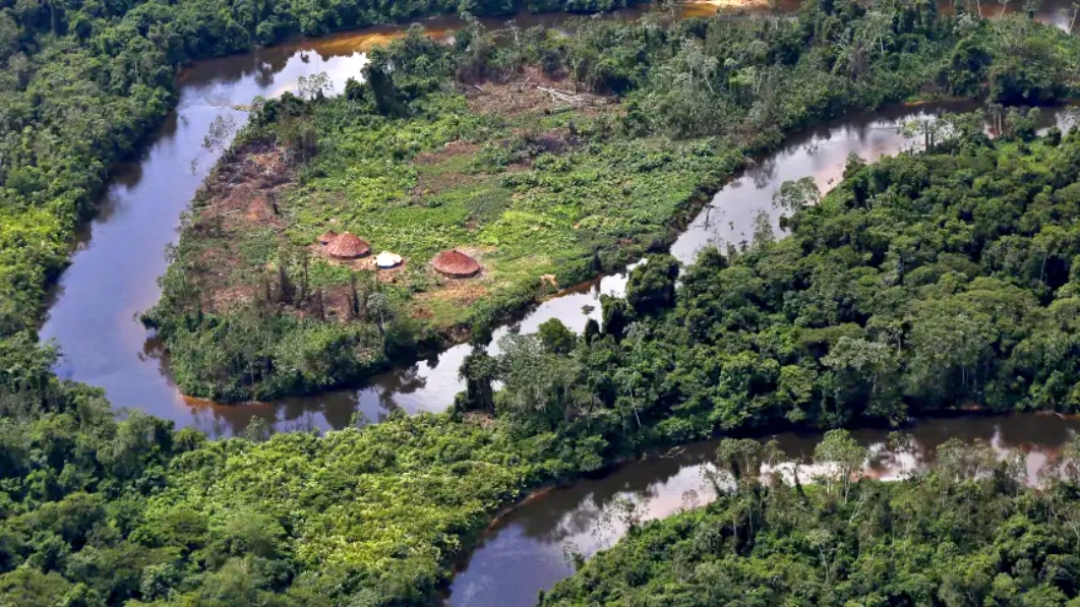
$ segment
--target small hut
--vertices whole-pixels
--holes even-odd
[[[370,253],[371,248],[367,243],[349,232],[345,232],[332,240],[326,247],[326,252],[332,257],[343,259],[353,259],[365,256]]]
[[[382,251],[375,259],[375,264],[377,268],[384,269],[388,269],[393,268],[401,264],[403,260],[402,256],[386,251]]]
[[[336,238],[338,234],[332,230],[328,230],[318,237],[318,241],[320,245],[326,246]]]
[[[481,271],[481,267],[477,261],[466,255],[456,250],[448,250],[440,253],[432,260],[432,265],[436,271],[447,276],[457,278],[465,278],[474,276]]]

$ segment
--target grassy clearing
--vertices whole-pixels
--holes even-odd
[[[198,215],[189,222],[164,283],[163,302],[146,318],[166,340],[181,388],[192,394],[233,400],[323,389],[356,381],[391,362],[410,362],[453,339],[476,335],[550,291],[551,282],[565,286],[615,268],[671,241],[700,204],[750,156],[774,150],[791,130],[927,92],[950,97],[987,95],[1000,104],[1047,103],[1070,95],[1073,40],[1011,20],[1000,37],[985,21],[964,34],[947,21],[898,4],[891,22],[883,13],[864,18],[862,6],[809,7],[795,21],[688,21],[665,29],[649,19],[627,26],[592,20],[568,36],[540,28],[501,38],[467,26],[445,47],[423,37],[420,29],[371,55],[363,84],[350,80],[342,97],[327,99],[307,88],[308,102],[290,96],[258,106],[244,141],[273,143],[294,174],[288,183],[256,191],[228,237],[229,259],[221,259]],[[368,241],[376,253],[387,249],[407,258],[404,269],[373,275],[368,261],[343,263],[324,260],[314,239],[328,228],[351,231]],[[459,248],[477,257],[485,271],[464,283],[443,279],[428,268],[432,254],[447,248]],[[840,50],[839,43],[856,39],[880,39],[875,50]],[[998,62],[970,61],[954,55],[969,47]],[[226,201],[245,189],[242,180],[217,190]],[[827,41],[804,49],[804,41],[816,35]],[[200,205],[213,204],[213,186]],[[855,22],[845,31],[832,22]]]
[[[315,134],[316,150],[300,163],[281,134],[253,127],[245,134],[199,195],[185,224],[166,284],[165,302],[146,318],[176,337],[172,349],[250,339],[225,336],[273,319],[290,332],[326,332],[325,322],[358,332],[339,347],[364,354],[361,368],[378,369],[390,359],[459,340],[478,327],[487,327],[560,287],[568,287],[614,268],[670,241],[681,218],[696,206],[701,194],[742,160],[737,151],[724,155],[712,139],[675,141],[661,136],[636,137],[624,131],[624,109],[612,100],[591,95],[581,107],[570,107],[539,88],[532,70],[511,81],[428,95],[411,115],[399,118],[357,113],[346,97],[312,104],[302,126]],[[199,381],[186,382],[183,362],[177,375],[186,391],[227,400],[294,390],[263,385],[257,393],[252,387],[274,362],[252,363],[250,356],[225,352],[189,356]],[[350,261],[331,259],[316,241],[324,231],[351,232],[371,244],[372,256]],[[475,258],[484,270],[471,279],[448,279],[430,268],[430,259],[444,249],[457,249]],[[373,257],[383,250],[403,255],[404,263],[391,271],[375,270]],[[279,336],[263,334],[268,360],[280,359]],[[299,360],[326,356],[303,345]],[[198,323],[176,324],[178,307]],[[317,382],[322,387],[347,380],[334,374]],[[202,369],[232,364],[233,371],[209,374]],[[301,363],[297,375],[306,379],[313,362]],[[219,383],[248,374],[223,391]],[[542,86],[566,86],[544,79]]]
[[[223,187],[210,187],[196,210],[197,219],[185,230],[181,256],[202,261],[200,276],[212,312],[227,312],[223,305],[254,300],[285,247],[309,251],[311,288],[326,290],[329,300],[342,303],[354,270],[372,270],[371,260],[344,261],[329,259],[314,242],[327,229],[352,232],[371,244],[373,255],[385,249],[405,257],[403,268],[377,274],[388,295],[410,315],[440,334],[476,321],[478,304],[497,307],[519,300],[523,292],[541,293],[543,275],[555,275],[557,283],[567,287],[645,250],[662,245],[680,214],[685,212],[709,175],[719,151],[709,142],[676,142],[660,137],[625,139],[615,134],[619,105],[551,114],[547,95],[533,96],[533,108],[482,103],[494,92],[477,93],[472,100],[460,94],[440,95],[432,112],[417,117],[345,126],[330,142],[320,138],[320,152],[298,172],[280,171],[281,148],[268,153],[264,144],[242,148],[216,175]],[[454,247],[475,257],[484,268],[479,278],[465,280],[447,279],[430,270],[428,262],[437,252]],[[285,182],[259,186],[266,173],[285,176]],[[499,86],[517,89],[521,81]],[[255,165],[262,170],[233,169]]]

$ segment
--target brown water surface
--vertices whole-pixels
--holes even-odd
[[[57,340],[66,357],[58,369],[61,375],[104,388],[115,406],[137,408],[220,437],[241,431],[257,416],[282,429],[344,427],[357,412],[376,422],[397,408],[410,412],[444,410],[460,387],[456,371],[468,347],[451,348],[438,358],[376,377],[364,388],[274,402],[228,407],[181,397],[166,372],[167,360],[135,316],[153,305],[160,293],[155,281],[166,268],[165,249],[175,238],[179,218],[216,159],[216,153],[202,148],[203,137],[216,116],[231,116],[240,124],[247,116],[237,108],[260,96],[273,96],[295,87],[298,77],[326,72],[339,93],[348,77],[358,77],[369,49],[402,34],[403,28],[375,28],[313,41],[301,41],[245,55],[202,62],[181,74],[179,105],[153,137],[142,157],[127,164],[116,176],[57,289],[41,337]],[[604,476],[550,492],[507,515],[463,564],[450,592],[451,605],[533,605],[537,592],[573,572],[563,556],[565,548],[588,555],[610,545],[624,532],[627,503],[639,519],[658,518],[711,499],[702,475],[717,445],[710,441],[676,449],[668,454],[624,465]],[[812,175],[823,192],[835,184],[850,153],[871,161],[914,145],[899,133],[899,124],[957,107],[895,107],[873,115],[852,116],[791,137],[784,146],[721,189],[671,249],[684,262],[692,261],[702,247],[750,240],[754,217],[763,211],[777,228],[772,196],[784,181]],[[951,437],[986,440],[1001,453],[1014,449],[1024,452],[1031,472],[1080,431],[1080,421],[1049,416],[1016,415],[927,421],[910,428],[920,448],[906,455],[887,452],[883,431],[858,431],[855,436],[876,454],[867,471],[882,477],[896,476],[928,460],[935,446]],[[599,294],[624,290],[626,275],[614,275],[542,303],[516,325],[499,329],[496,338],[511,330],[533,331],[543,321],[555,317],[580,332],[588,316],[599,316]],[[811,453],[818,436],[785,434],[776,437],[789,455],[804,459]],[[1049,3],[1038,11],[1039,19],[1066,28],[1071,16],[1065,7]],[[460,23],[451,18],[424,21],[425,31],[444,40]],[[561,26],[566,15],[520,18],[517,24]],[[680,7],[682,17],[710,14],[717,6],[703,3]],[[628,19],[639,14],[629,10],[616,16]],[[783,3],[779,10],[790,12],[796,4]]]

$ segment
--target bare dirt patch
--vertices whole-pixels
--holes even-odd
[[[377,254],[373,249],[372,253],[361,258],[351,259],[341,259],[332,257],[326,254],[325,247],[319,244],[312,244],[308,248],[312,255],[320,257],[329,264],[347,267],[354,271],[362,271],[373,272],[377,280],[381,282],[393,283],[397,282],[399,275],[408,267],[409,263],[407,259],[393,268],[378,268],[376,264]]]
[[[480,145],[470,142],[458,140],[447,143],[441,149],[434,151],[421,153],[415,158],[414,162],[419,165],[435,165],[440,164],[454,157],[474,154],[481,149]]]
[[[233,287],[214,290],[209,293],[210,304],[211,310],[226,310],[231,308],[254,300],[257,296],[257,287],[254,285],[240,285]]]
[[[347,283],[310,292],[299,301],[292,301],[278,293],[277,269],[273,262],[265,266],[251,267],[252,259],[245,249],[253,243],[263,248],[278,246],[291,222],[279,209],[279,203],[284,205],[286,190],[295,184],[295,176],[281,151],[268,142],[262,141],[241,146],[216,168],[200,192],[190,228],[200,245],[191,271],[206,310],[219,313],[255,302],[266,302],[283,312],[300,316],[347,322],[354,318],[353,288]],[[432,318],[430,308],[465,307],[490,294],[485,276],[461,280],[444,278],[425,266],[434,287],[420,295],[412,308],[416,318]],[[321,244],[313,243],[303,250],[312,259],[366,273],[379,282],[393,284],[410,280],[409,268],[416,260],[407,260],[396,268],[378,269],[375,264],[377,250],[359,259],[338,259],[329,256]],[[442,149],[422,155],[416,162],[422,166],[437,166],[457,157],[475,154],[480,146],[467,142],[453,142]],[[452,170],[429,172],[438,182],[431,184],[444,187],[448,184],[459,186],[477,177]],[[488,251],[470,249],[469,254],[479,259]]]
[[[251,224],[281,228],[285,227],[278,209],[279,190],[292,184],[293,174],[284,157],[284,153],[268,142],[261,141],[247,145],[234,152],[231,159],[218,167],[207,181],[204,192],[207,203],[200,209],[196,229],[204,228],[217,229],[228,232],[240,230]]]
[[[479,278],[454,279],[444,277],[439,288],[419,294],[415,298],[412,314],[413,317],[419,319],[430,318],[434,315],[430,309],[434,306],[442,306],[448,304],[455,306],[466,307],[483,298],[487,297],[489,293],[488,286]]]
[[[198,253],[193,271],[209,311],[220,312],[252,300],[259,295],[259,285],[234,279],[243,264],[240,241],[257,231],[261,237],[277,239],[287,225],[278,208],[282,190],[292,185],[294,177],[281,151],[266,141],[258,141],[239,147],[213,171],[198,195],[199,204],[195,208],[191,229],[204,245]]]
[[[410,316],[419,319],[431,319],[434,315],[433,308],[444,308],[448,305],[456,307],[467,307],[477,301],[489,296],[491,279],[488,266],[484,260],[485,255],[494,251],[493,247],[459,247],[458,250],[477,260],[482,268],[480,274],[467,278],[454,278],[441,275],[429,266],[428,274],[437,286],[430,290],[417,294],[411,307]]]
[[[568,79],[553,79],[536,67],[527,67],[520,76],[504,82],[485,81],[481,83],[468,85],[465,92],[470,110],[481,113],[513,116],[528,113],[549,113],[574,109],[580,111],[598,111],[614,101],[605,97],[573,90],[573,86]]]

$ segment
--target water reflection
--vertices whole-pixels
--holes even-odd
[[[201,145],[211,123],[220,115],[242,123],[246,116],[241,108],[258,96],[272,96],[295,88],[298,78],[326,72],[339,93],[348,77],[359,76],[368,49],[402,35],[404,29],[385,26],[311,41],[303,40],[246,54],[202,62],[180,74],[178,106],[154,135],[140,158],[121,166],[99,206],[99,215],[80,233],[71,265],[63,274],[54,292],[42,339],[55,339],[66,356],[56,371],[62,376],[104,388],[116,407],[140,408],[183,426],[195,426],[217,437],[242,431],[253,418],[262,418],[283,430],[301,423],[324,429],[344,427],[358,411],[369,421],[379,421],[398,408],[409,413],[444,410],[461,388],[456,372],[469,347],[451,348],[436,359],[377,377],[362,389],[287,400],[277,403],[226,407],[186,399],[177,392],[168,372],[168,362],[135,318],[158,300],[157,277],[164,273],[166,261],[162,253],[175,239],[179,218],[218,156]],[[723,189],[672,249],[681,260],[689,262],[703,245],[747,240],[757,211],[771,211],[772,193],[786,180],[813,174],[823,190],[837,181],[849,151],[871,160],[900,149],[905,143],[895,130],[896,121],[933,110],[900,109],[893,114],[848,118],[800,137]],[[626,275],[616,275],[543,303],[518,323],[521,331],[534,331],[541,322],[556,317],[580,332],[588,316],[599,318],[599,294],[623,292]],[[426,20],[421,25],[428,34],[445,41],[462,22],[452,18]],[[525,15],[512,20],[520,28],[536,25],[565,27],[567,15]],[[721,0],[680,5],[677,16],[704,16],[732,3]],[[1040,9],[1039,18],[1060,25],[1068,10],[1059,2]],[[731,18],[757,14],[760,5],[752,3]],[[784,0],[773,10],[793,12],[797,2]],[[614,18],[631,19],[640,16],[641,10],[620,11]],[[485,20],[487,27],[500,27],[506,20]],[[512,328],[499,329],[496,339]]]
[[[627,521],[659,519],[711,500],[715,496],[703,473],[711,469],[718,441],[709,441],[678,448],[666,454],[623,465],[602,478],[579,481],[570,487],[554,490],[514,510],[489,532],[452,582],[449,605],[514,607],[534,604],[538,590],[548,589],[574,571],[565,555],[570,550],[588,556],[615,543],[626,531]],[[889,449],[886,430],[863,430],[852,432],[857,441],[873,454],[865,473],[876,478],[897,478],[932,461],[937,446],[954,437],[970,443],[978,439],[987,442],[1002,459],[1010,453],[1022,453],[1030,479],[1080,432],[1080,420],[1049,415],[1017,414],[1008,416],[940,419],[917,423],[905,430],[914,438],[911,451],[895,452]],[[815,471],[808,465],[820,435],[786,433],[761,439],[775,439],[786,454],[801,465],[799,478],[808,483]]]
[[[810,175],[824,193],[839,182],[850,153],[868,162],[919,145],[901,134],[901,124],[912,119],[928,119],[947,111],[966,111],[973,108],[965,103],[917,107],[891,107],[877,113],[847,117],[794,136],[779,152],[750,168],[719,191],[672,246],[671,252],[684,263],[691,263],[703,247],[750,241],[756,215],[766,212],[775,233],[779,235],[779,211],[773,207],[773,196],[783,182]],[[166,358],[156,358],[162,368],[144,378],[142,390],[149,390],[151,385],[173,398],[182,417],[173,418],[217,436],[239,433],[257,416],[279,429],[293,428],[301,420],[322,429],[341,428],[352,422],[355,412],[371,423],[381,421],[398,408],[410,414],[443,411],[462,388],[457,372],[471,346],[461,345],[448,349],[436,358],[376,376],[359,389],[286,399],[278,403],[236,406],[207,403],[180,398],[168,377]],[[511,331],[533,332],[547,319],[558,318],[574,331],[582,331],[588,318],[600,319],[600,294],[623,294],[628,274],[611,275],[541,303],[519,321],[497,329],[490,351],[497,355],[499,338]],[[1058,118],[1058,113],[1045,112],[1044,122],[1052,125]]]
[[[949,104],[918,108],[898,106],[873,114],[855,115],[795,136],[776,153],[752,166],[718,192],[671,248],[672,254],[684,263],[691,263],[705,246],[714,246],[723,249],[728,245],[739,246],[750,242],[753,235],[754,219],[761,213],[768,214],[774,233],[779,234],[779,210],[773,207],[773,197],[784,182],[811,176],[823,194],[840,182],[849,155],[854,154],[868,162],[912,148],[916,145],[901,134],[901,127],[905,121],[930,118],[948,111],[967,111],[973,108],[967,104]]]
[[[182,74],[177,111],[168,116],[139,159],[121,166],[99,206],[100,211],[81,236],[72,264],[61,277],[40,336],[57,341],[66,356],[56,370],[61,376],[104,388],[116,407],[139,408],[182,425],[194,425],[217,435],[236,431],[248,423],[223,414],[217,407],[190,407],[167,375],[167,362],[135,317],[154,304],[159,295],[156,279],[165,271],[164,249],[174,240],[180,216],[218,156],[201,145],[210,125],[219,116],[230,116],[240,124],[247,116],[236,108],[259,95],[267,96],[295,85],[300,77],[327,71],[337,88],[350,76],[358,76],[367,58],[363,52],[304,43],[305,47],[320,48],[317,61],[302,62],[295,48],[274,49],[202,63]],[[312,423],[321,428],[340,422],[336,407],[328,406],[325,414],[314,408]],[[303,406],[283,409],[281,421],[292,423],[303,418]],[[277,412],[270,413],[263,406],[250,408],[244,417],[260,416],[278,420]]]

